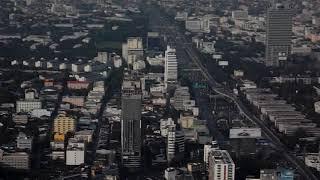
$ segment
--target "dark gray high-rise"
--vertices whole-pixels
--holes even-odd
[[[266,23],[267,27],[266,34],[266,57],[265,62],[266,66],[278,67],[286,63],[288,57],[291,53],[291,49],[292,27],[292,9],[282,4],[278,3],[274,3],[267,11],[267,18]]]
[[[141,165],[141,103],[142,99],[140,81],[130,80],[124,80],[122,87],[122,100],[121,104],[122,108],[121,123],[121,140],[122,154],[121,159],[122,157],[122,166],[126,168],[130,171],[136,171],[140,169]]]

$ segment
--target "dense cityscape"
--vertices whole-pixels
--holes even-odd
[[[0,0],[0,180],[45,180],[49,179],[64,180],[82,179],[105,180],[299,180],[320,180],[320,0]]]

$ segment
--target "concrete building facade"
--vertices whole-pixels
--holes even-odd
[[[281,4],[273,4],[271,8],[268,9],[267,14],[267,18],[266,25],[267,23],[266,44],[266,57],[265,62],[266,66],[273,66],[278,67],[285,63],[288,57],[291,53],[292,25],[292,10],[285,6]]]

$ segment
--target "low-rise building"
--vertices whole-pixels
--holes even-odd
[[[164,57],[161,55],[153,57],[147,57],[147,62],[152,66],[164,66]]]
[[[177,12],[175,18],[175,20],[180,21],[186,21],[188,17],[188,12],[183,12],[185,11],[181,12]]]
[[[29,119],[29,115],[27,114],[14,114],[12,119],[14,123],[19,124],[27,124]]]
[[[68,81],[67,84],[68,89],[72,89],[70,90],[77,89],[88,89],[88,88],[90,84],[90,82],[86,81]]]
[[[73,63],[72,65],[71,63],[71,68],[72,72],[76,73],[84,71],[83,70],[83,64],[79,63]]]
[[[232,19],[237,20],[244,20],[248,19],[248,11],[244,10],[234,10],[236,11],[232,11]]]
[[[305,162],[306,166],[314,168],[318,171],[320,171],[320,158],[319,153],[310,153],[312,154],[308,154],[306,155],[304,161],[305,159]]]
[[[51,115],[51,111],[50,111],[46,109],[33,109],[31,112],[31,117],[34,117],[39,118],[43,116],[45,116],[50,117]]]
[[[188,163],[187,166],[188,171],[191,173],[200,172],[204,170],[204,167],[202,163]]]
[[[20,100],[16,101],[16,111],[17,113],[24,112],[30,112],[35,109],[41,109],[42,107],[42,102],[40,100],[36,99],[29,99],[27,100]]]
[[[278,172],[274,169],[261,169],[260,172],[260,180],[278,180],[277,173]]]
[[[65,158],[65,151],[59,150],[53,150],[51,156],[52,154],[52,160],[64,160]]]
[[[243,77],[244,76],[244,72],[241,70],[234,70],[234,76],[237,77]]]
[[[62,98],[62,102],[69,103],[75,106],[82,107],[84,106],[85,98],[84,96],[65,96]]]
[[[95,131],[91,130],[83,130],[81,131],[77,131],[74,136],[74,138],[78,140],[79,141],[83,141],[87,143],[88,143],[92,142],[93,132]]]
[[[64,142],[65,140],[65,134],[57,133],[55,133],[54,136],[54,142]]]
[[[145,68],[146,66],[145,62],[142,60],[137,60],[137,61],[133,63],[133,70],[141,70]]]
[[[164,176],[165,180],[175,180],[176,178],[176,173],[177,175],[176,170],[176,169],[172,167],[170,167],[166,169],[165,172]]]
[[[10,153],[4,152],[4,151],[0,149],[0,166],[7,168],[12,168],[20,170],[29,170],[30,168],[30,155],[25,152],[18,152]]]
[[[31,137],[26,136],[26,134],[25,134],[21,132],[20,132],[17,138],[16,139],[17,144],[17,148],[23,150],[32,150],[33,140],[33,138]]]

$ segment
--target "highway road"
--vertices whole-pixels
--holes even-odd
[[[161,18],[161,24],[163,28],[164,32],[170,41],[174,41],[176,46],[183,47],[185,51],[193,62],[197,65],[208,82],[208,84],[216,93],[221,95],[233,101],[237,106],[241,114],[258,125],[261,129],[265,138],[266,138],[272,143],[288,162],[292,163],[297,169],[303,177],[303,179],[308,180],[316,180],[318,179],[305,164],[292,154],[290,152],[288,149],[273,132],[265,123],[253,115],[246,107],[238,98],[237,96],[233,94],[231,90],[218,83],[211,75],[206,67],[202,63],[199,57],[200,57],[198,53],[187,38],[179,31],[179,27],[172,23],[167,18]],[[173,28],[167,28],[169,27],[175,27]]]

